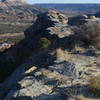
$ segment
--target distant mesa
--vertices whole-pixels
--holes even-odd
[[[18,4],[19,5],[27,4],[26,0],[0,0],[0,3],[3,3],[1,4],[6,3],[12,5]]]
[[[41,8],[41,9],[38,7],[34,7],[33,5],[29,5],[26,1],[27,0],[0,0],[0,21],[8,21],[13,22],[18,21],[16,22],[20,21],[24,21],[28,22],[26,21],[33,22],[35,15],[36,15],[42,12],[43,11],[44,13],[45,10]]]

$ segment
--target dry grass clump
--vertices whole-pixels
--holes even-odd
[[[78,95],[76,99],[73,100],[97,100],[99,99],[92,98],[88,98],[81,95],[79,97]]]
[[[57,58],[65,57],[64,56],[64,51],[60,48],[56,49],[56,52],[55,53]]]
[[[93,93],[94,96],[100,96],[100,76],[94,76],[90,78],[89,81],[88,88],[91,93]]]
[[[69,61],[71,57],[69,53],[68,55],[68,52],[61,49],[61,48],[57,48],[59,49],[56,49],[55,54],[57,59],[61,61]]]

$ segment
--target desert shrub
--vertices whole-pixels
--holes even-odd
[[[42,37],[41,39],[40,37],[39,44],[41,49],[46,49],[51,45],[51,41],[48,39],[44,37]]]
[[[80,40],[78,41],[81,41],[77,43],[81,43],[81,42],[85,45],[92,45],[98,48],[100,48],[100,23],[98,22],[89,22],[85,24],[80,26],[81,27],[74,28],[74,32],[76,33],[76,41]]]
[[[90,78],[89,81],[88,87],[89,91],[93,93],[95,96],[99,95],[100,97],[100,76],[94,76]]]

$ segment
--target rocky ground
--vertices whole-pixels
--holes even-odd
[[[68,52],[67,50],[64,51],[60,49],[59,48],[58,52],[63,54],[57,55],[57,56],[52,65],[46,66],[44,64],[44,67],[34,65],[35,58],[36,60],[37,58],[38,57],[33,55],[30,62],[30,59],[25,62],[24,64],[20,65],[14,73],[5,81],[3,85],[3,89],[7,92],[7,95],[4,100],[48,100],[46,99],[55,100],[55,99],[62,100],[66,100],[69,98],[73,98],[68,100],[77,100],[76,98],[80,98],[79,100],[92,100],[92,99],[92,95],[88,93],[85,86],[88,82],[88,79],[93,76],[96,75],[100,75],[100,70],[99,66],[100,62],[100,57],[91,56],[78,54],[72,54],[72,52]],[[40,58],[42,54],[42,56],[45,55],[45,52],[43,53],[44,52],[40,53],[38,58]],[[100,100],[98,99],[93,99],[94,100]],[[82,98],[80,97],[84,98],[85,99],[80,99]],[[46,60],[48,59],[47,57]]]
[[[0,85],[0,97],[4,100],[57,100],[100,100],[100,98],[90,93],[87,87],[87,85],[89,82],[89,78],[93,77],[94,76],[100,76],[100,51],[97,49],[91,46],[87,48],[76,46],[72,49],[69,40],[72,38],[70,38],[74,33],[70,26],[68,24],[68,18],[64,15],[57,11],[50,10],[50,11],[38,15],[36,22],[29,28],[25,31],[25,38],[23,41],[13,48],[7,51],[7,53],[4,53],[5,58],[15,61],[20,61],[20,58],[28,52],[26,51],[31,52],[27,54],[27,59],[23,60],[13,73],[3,82]],[[52,43],[49,47],[49,48],[42,49],[37,46],[39,41],[42,37],[48,38],[51,42]],[[21,54],[20,55],[18,51],[17,50],[21,50]]]

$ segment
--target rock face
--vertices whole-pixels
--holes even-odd
[[[56,23],[67,24],[68,20],[66,16],[65,15],[58,12],[59,11],[49,10],[47,14],[49,20]]]
[[[13,61],[15,62],[19,62],[19,63],[24,59],[25,59],[30,56],[33,52],[34,50],[39,49],[39,42],[40,38],[44,37],[48,39],[52,42],[52,46],[56,48],[57,48],[56,45],[61,45],[62,43],[61,44],[58,42],[56,41],[59,41],[64,42],[59,38],[65,37],[72,33],[71,29],[68,27],[67,22],[68,21],[66,16],[62,14],[58,11],[50,11],[42,13],[37,16],[37,19],[34,24],[25,31],[25,39],[20,42],[20,43],[15,46],[12,47],[11,50],[9,50],[4,54],[1,56],[1,60],[2,60],[2,56],[7,62],[8,60],[12,63]],[[2,65],[1,63],[0,65]],[[2,67],[3,69],[3,66]]]

